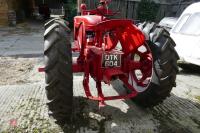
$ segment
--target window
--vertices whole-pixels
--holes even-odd
[[[183,16],[182,17],[178,23],[173,31],[174,32],[183,34],[192,35],[200,35],[200,11],[199,13],[195,13],[191,15],[189,14],[187,14]]]
[[[182,17],[176,25],[176,26],[173,31],[174,32],[178,33],[178,31],[179,33],[182,27],[188,19],[190,15],[191,14],[185,14],[187,15],[183,15]]]

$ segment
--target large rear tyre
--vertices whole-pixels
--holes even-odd
[[[45,87],[48,100],[49,100],[47,104],[49,108],[49,115],[56,119],[56,121],[59,125],[63,125],[67,123],[70,123],[71,119],[71,115],[73,107],[73,83],[72,66],[72,62],[71,45],[69,41],[69,36],[67,32],[68,27],[67,26],[65,21],[61,19],[53,19],[55,20],[51,20],[45,24],[44,43],[45,68],[45,77],[46,87]]]
[[[144,24],[138,26],[143,31],[147,38],[147,43],[152,53],[153,59],[153,65],[152,76],[149,84],[147,88],[144,92],[139,93],[133,100],[138,104],[144,107],[151,107],[157,105],[161,103],[169,96],[172,89],[172,88],[176,86],[175,79],[176,81],[176,76],[178,72],[177,61],[180,58],[174,48],[175,44],[173,40],[171,39],[169,34],[164,28],[160,27],[154,23],[142,23]]]

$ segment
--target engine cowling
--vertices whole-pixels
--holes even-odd
[[[103,20],[102,16],[96,15],[85,15],[83,16],[76,16],[74,19],[74,23],[75,27],[77,27],[82,23],[84,23],[85,26],[88,27],[96,26],[98,23],[102,22],[102,18]]]

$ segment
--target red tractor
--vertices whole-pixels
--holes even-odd
[[[52,115],[60,124],[70,122],[70,119],[73,108],[73,73],[84,72],[83,81],[83,86],[87,98],[98,101],[100,106],[104,106],[106,100],[123,99],[132,98],[136,103],[146,107],[154,106],[162,102],[165,98],[169,96],[172,89],[175,85],[176,75],[178,71],[177,60],[179,57],[174,48],[175,44],[173,40],[170,37],[168,32],[154,23],[143,23],[137,27],[132,20],[124,19],[110,19],[110,16],[117,14],[106,8],[110,1],[106,0],[100,0],[99,4],[95,10],[87,10],[85,3],[81,5],[81,16],[76,16],[74,19],[74,44],[71,46],[68,24],[65,20],[57,18],[51,20],[45,24],[44,43],[45,67],[43,70],[45,72],[46,86],[46,92],[49,102],[47,104]],[[112,80],[120,80],[128,91],[127,90],[127,95],[113,96],[103,96],[101,85],[103,81],[106,84],[110,85]],[[93,96],[90,91],[90,77],[95,80],[98,94],[97,96]],[[79,57],[72,57],[72,52],[79,53]]]

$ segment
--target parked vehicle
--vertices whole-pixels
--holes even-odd
[[[56,18],[51,20],[45,24],[44,42],[45,68],[39,70],[45,72],[46,80],[46,87],[47,97],[49,101],[48,106],[52,116],[56,119],[58,124],[70,123],[71,118],[71,114],[73,110],[73,73],[84,72],[83,81],[83,86],[87,98],[98,101],[100,107],[105,106],[105,101],[108,100],[123,99],[132,98],[137,103],[145,107],[151,107],[159,104],[170,95],[171,90],[175,85],[176,75],[178,71],[177,62],[178,56],[174,48],[175,44],[173,40],[170,37],[168,32],[154,23],[144,23],[138,27],[134,25],[132,20],[124,19],[111,19],[110,17],[117,13],[107,9],[108,5],[111,0],[101,0],[95,10],[87,10],[86,4],[81,4],[81,16],[76,16],[74,19],[74,47],[71,48],[68,24],[64,19]],[[104,96],[101,86],[103,83],[110,85],[112,80],[120,80],[129,92],[129,94],[117,96]],[[90,91],[91,87],[89,83],[92,77],[96,83],[97,96],[92,95]],[[72,52],[79,52],[79,57],[72,57]],[[117,47],[118,44],[122,47]],[[144,35],[148,36],[146,39]]]
[[[175,47],[180,57],[180,61],[178,62],[185,63],[189,63],[194,64],[200,66],[200,2],[199,2],[191,5],[186,8],[180,17],[177,22],[172,29],[170,33],[171,36],[177,45],[176,47]]]
[[[164,17],[159,23],[159,25],[164,27],[167,31],[170,31],[172,28],[176,23],[178,19],[178,17]]]

